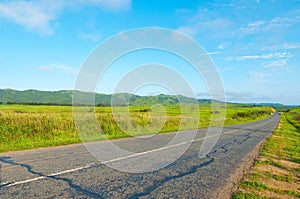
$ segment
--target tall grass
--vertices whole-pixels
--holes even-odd
[[[4,151],[22,149],[56,145],[72,143],[80,142],[80,140],[77,133],[73,122],[73,118],[67,113],[29,113],[7,112],[0,112],[0,145],[1,143],[0,151]]]
[[[82,141],[92,141],[105,139],[105,135],[109,139],[113,139],[133,136],[167,132],[208,127],[212,117],[222,120],[224,116],[224,110],[212,113],[210,105],[206,105],[200,104],[200,106],[192,105],[185,105],[185,107],[174,106],[164,107],[164,110],[159,109],[150,111],[151,107],[129,107],[129,115],[126,107],[104,107],[88,108],[97,121],[97,124],[90,123],[88,119],[77,127],[83,129],[84,133],[79,136],[76,128],[74,122],[72,107],[64,106],[43,106],[21,105],[0,105],[0,152],[33,148],[78,143]],[[259,119],[266,118],[270,112],[270,108],[264,107],[259,107],[253,108],[237,106],[230,106],[227,110],[225,124],[231,124],[242,123]],[[248,114],[247,117],[236,117],[237,112],[244,112]],[[88,107],[78,107],[84,111]],[[102,131],[98,132],[100,126]]]

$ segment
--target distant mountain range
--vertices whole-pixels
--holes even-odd
[[[123,93],[111,94],[90,93],[79,91],[68,90],[54,91],[49,91],[29,90],[21,91],[10,89],[0,89],[0,104],[33,104],[56,105],[72,105],[73,95],[76,94],[77,101],[75,103],[78,105],[92,105],[87,99],[87,97],[95,95],[95,105],[102,106],[107,106],[114,105],[119,106],[126,105],[129,101],[129,105],[134,105],[138,106],[145,105],[152,105],[158,103],[164,105],[172,105],[180,103],[178,102],[189,103],[211,103],[211,100],[207,99],[195,99],[183,96],[166,95],[162,94],[153,96],[140,96],[132,94]]]
[[[167,95],[162,94],[153,96],[142,96],[131,94],[126,93],[108,94],[94,93],[90,93],[79,91],[67,90],[55,91],[51,91],[29,90],[21,91],[10,89],[0,89],[0,104],[30,104],[53,105],[72,105],[73,95],[76,94],[77,105],[91,105],[91,102],[87,101],[87,96],[95,95],[95,105],[100,106],[109,106],[113,105],[120,106],[126,105],[129,101],[129,105],[136,106],[144,106],[156,104],[169,105],[174,105],[180,102],[187,103],[211,103],[211,99],[195,99],[183,96]],[[277,103],[252,103],[246,105],[255,106],[261,106],[282,107],[285,105]],[[113,103],[112,100],[112,95],[113,97]]]

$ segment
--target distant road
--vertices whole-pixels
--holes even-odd
[[[0,153],[0,184],[0,198],[213,198],[223,198],[227,196],[228,190],[232,185],[232,181],[237,171],[241,169],[241,164],[246,163],[251,151],[275,129],[280,117],[278,113],[265,120],[242,125],[237,125],[224,127],[220,138],[212,151],[204,158],[197,157],[207,129],[199,130],[196,139],[185,153],[178,160],[166,167],[157,171],[140,174],[135,174],[118,171],[99,163],[86,149],[82,144],[16,152]],[[154,136],[149,139],[138,138],[117,140],[113,141],[117,145],[140,153],[140,159],[149,151],[155,155],[157,147],[165,145],[175,133],[168,133]],[[136,161],[136,167],[143,166],[142,164],[151,164],[151,160]],[[116,159],[114,160],[123,166],[130,157]],[[94,145],[105,146],[105,141],[90,143]],[[164,149],[171,153],[176,146]]]

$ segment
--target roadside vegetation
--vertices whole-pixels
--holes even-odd
[[[300,198],[300,123],[300,107],[291,110],[282,114],[280,122],[277,128],[273,133],[260,148],[260,157],[255,161],[254,165],[249,174],[246,175],[240,184],[237,192],[232,195],[232,197],[237,199],[264,198]]]
[[[105,135],[108,139],[114,139],[147,134],[171,132],[171,131],[192,129],[209,127],[212,116],[220,120],[224,119],[224,113],[225,109],[220,109],[220,111],[212,111],[210,103],[200,103],[199,105],[191,104],[186,104],[183,111],[178,105],[158,107],[158,111],[153,110],[153,107],[147,106],[129,106],[129,118],[126,112],[128,107],[115,107],[116,115],[113,115],[111,107],[92,107],[88,109],[96,115],[97,121],[106,135],[95,133],[93,127],[88,123],[84,124],[89,130],[84,138],[79,136],[74,124],[73,114],[71,106],[55,106],[33,105],[0,105],[0,152],[52,146],[63,145],[82,142],[82,140],[89,141],[103,140]],[[227,104],[226,111],[225,125],[244,123],[264,119],[270,115],[273,110],[268,107],[249,107],[237,104]],[[77,107],[84,109],[89,107]]]

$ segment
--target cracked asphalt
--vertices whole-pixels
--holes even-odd
[[[280,114],[274,114],[265,120],[241,125],[228,126],[223,128],[222,134],[211,152],[203,158],[199,158],[199,151],[206,133],[206,129],[198,130],[196,137],[199,141],[192,142],[184,154],[174,162],[168,164],[168,157],[177,152],[181,145],[164,149],[164,155],[157,164],[164,167],[158,170],[144,173],[130,173],[113,169],[95,159],[82,144],[14,152],[0,153],[0,198],[211,198],[224,193],[224,187],[231,183],[229,180],[246,158],[261,141],[268,137],[276,127],[280,118]],[[158,148],[163,147],[175,137],[176,133],[158,134],[149,138],[136,138],[116,140],[112,143],[125,150],[140,153],[152,151],[150,156],[154,159]],[[125,165],[138,168],[151,164],[154,160],[142,154],[136,157],[120,159],[110,164]],[[98,150],[105,146],[106,141],[89,143]],[[107,160],[122,157],[105,151]],[[193,131],[187,131],[183,134],[187,135]]]

